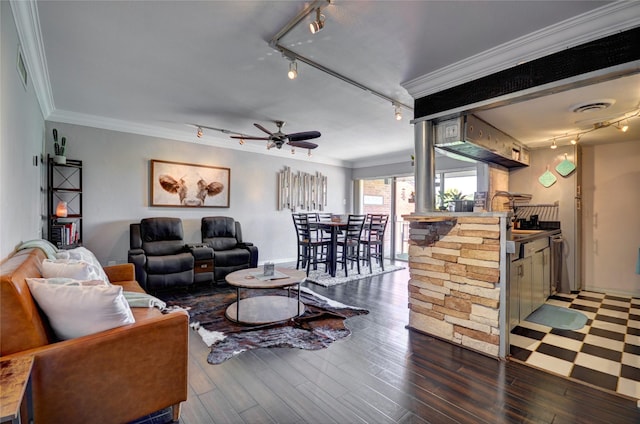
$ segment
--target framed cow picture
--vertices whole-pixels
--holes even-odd
[[[173,207],[209,207],[230,208],[230,168],[183,163],[159,160],[150,160],[150,200],[151,206]]]

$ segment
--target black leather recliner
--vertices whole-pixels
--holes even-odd
[[[140,223],[130,224],[130,249],[128,253],[128,262],[133,263],[135,268],[136,281],[147,291],[177,287],[189,286],[197,282],[206,280],[213,281],[212,271],[208,275],[200,273],[196,276],[194,269],[196,259],[213,258],[213,250],[208,247],[187,246],[183,239],[182,219],[174,218],[159,217],[142,219]]]
[[[230,217],[218,216],[202,218],[201,226],[202,242],[213,248],[214,254],[214,277],[215,281],[224,281],[227,274],[237,270],[257,267],[258,257],[258,248],[251,243],[243,242],[241,228],[241,224]]]

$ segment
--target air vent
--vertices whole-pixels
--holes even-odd
[[[570,110],[575,113],[582,113],[598,111],[606,109],[612,106],[616,101],[612,99],[603,99],[601,100],[596,100],[583,103],[572,106]]]

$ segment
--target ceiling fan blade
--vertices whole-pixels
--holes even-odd
[[[254,126],[266,133],[266,134],[273,135],[273,133],[269,131],[261,125],[257,123],[254,123]]]
[[[299,141],[317,138],[321,136],[321,133],[317,131],[308,131],[306,132],[301,132],[289,134],[288,133],[287,138],[291,141],[295,141],[293,142]]]
[[[310,142],[302,141],[289,141],[287,144],[293,147],[301,148],[306,149],[314,149],[318,147],[318,145],[314,143]]]
[[[251,140],[268,140],[271,138],[267,137],[263,137],[245,136],[235,136],[233,135],[229,137],[236,139]]]

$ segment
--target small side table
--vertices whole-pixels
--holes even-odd
[[[10,359],[4,359],[0,358],[0,422],[4,422],[10,420],[12,424],[33,422],[33,406],[31,382],[31,373],[34,361],[33,355],[27,355],[25,356],[17,356]],[[26,395],[27,405],[27,421],[23,421],[21,414],[21,405]]]

